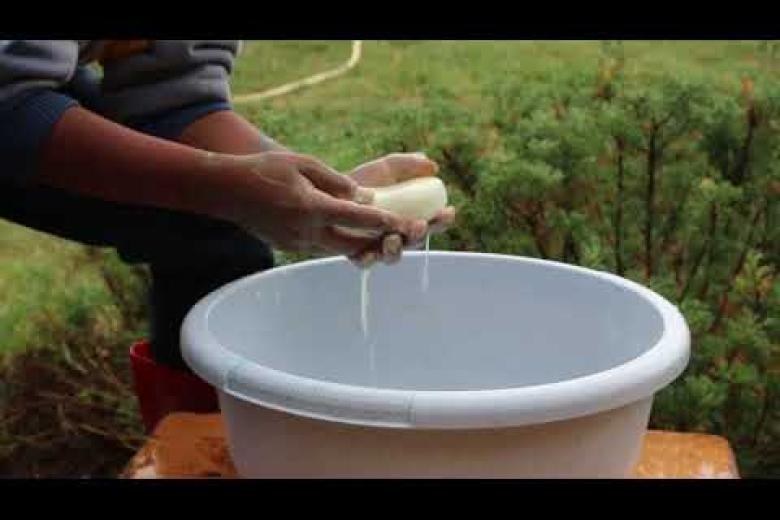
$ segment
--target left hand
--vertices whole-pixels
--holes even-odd
[[[354,169],[349,175],[361,186],[372,187],[388,186],[414,178],[437,175],[438,165],[421,153],[394,153],[363,164]],[[349,258],[359,266],[366,267],[380,260],[387,264],[391,264],[399,261],[404,248],[415,248],[421,246],[422,242],[405,244],[400,234],[387,234],[376,245]],[[439,233],[445,231],[454,221],[456,213],[455,207],[449,206],[438,213],[428,224],[428,232],[433,233]]]

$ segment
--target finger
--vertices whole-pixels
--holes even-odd
[[[438,165],[433,161],[429,159],[422,153],[394,153],[369,162],[359,166],[350,174],[360,185],[377,187],[390,185],[417,177],[434,176],[438,171]]]
[[[313,157],[299,154],[296,158],[296,163],[300,172],[318,189],[328,194],[342,199],[353,200],[358,187],[357,182],[348,176],[340,173]]]
[[[410,244],[422,241],[429,232],[428,224],[425,220],[420,220],[409,232],[404,234],[404,244]]]
[[[360,237],[340,231],[340,230],[331,226],[328,226],[322,230],[320,238],[319,245],[325,249],[333,253],[351,256],[358,254],[371,248],[376,244],[376,239]]]
[[[394,184],[394,180],[384,157],[363,164],[354,169],[349,175],[360,184],[364,186],[384,186]]]
[[[438,165],[422,153],[397,153],[388,155],[384,158],[390,171],[396,182],[400,182],[420,177],[434,176],[438,171]]]
[[[454,207],[450,206],[437,213],[429,223],[429,233],[441,233],[450,227],[454,222],[457,215],[456,209]]]
[[[350,261],[355,265],[361,268],[367,268],[371,266],[376,263],[379,259],[380,255],[377,251],[371,250],[348,257]]]
[[[332,225],[340,225],[355,228],[360,228],[385,232],[394,232],[402,234],[412,240],[416,240],[427,232],[427,222],[420,220],[415,220],[401,217],[391,212],[370,206],[363,205],[350,201],[341,200],[323,195],[322,197],[316,197],[317,204],[325,223]]]
[[[387,264],[390,265],[397,263],[401,258],[404,244],[401,236],[397,234],[389,234],[384,237],[382,241],[382,261]]]

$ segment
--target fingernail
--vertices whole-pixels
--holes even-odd
[[[358,186],[355,192],[354,201],[360,204],[365,204],[367,205],[372,203],[374,199],[374,192],[372,189],[360,186]]]
[[[389,235],[383,239],[382,244],[382,252],[384,257],[390,257],[394,256],[399,255],[403,248],[403,242],[402,238],[398,235]]]

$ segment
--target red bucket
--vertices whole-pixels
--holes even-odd
[[[152,432],[157,423],[168,414],[174,412],[212,413],[218,411],[218,400],[214,388],[193,374],[177,370],[155,363],[150,354],[150,344],[146,341],[140,341],[131,346],[130,353],[131,365],[142,419],[148,433]]]

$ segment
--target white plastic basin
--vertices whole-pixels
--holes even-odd
[[[204,298],[191,310],[182,328],[183,356],[195,372],[217,388],[232,457],[240,474],[249,477],[627,477],[637,461],[655,393],[681,374],[689,358],[689,329],[676,307],[645,287],[613,275],[549,261],[480,253],[430,252],[429,290],[421,290],[424,252],[410,252],[395,266],[375,266],[369,279],[368,340],[360,327],[360,271],[342,258],[328,258],[278,268],[233,282]]]

